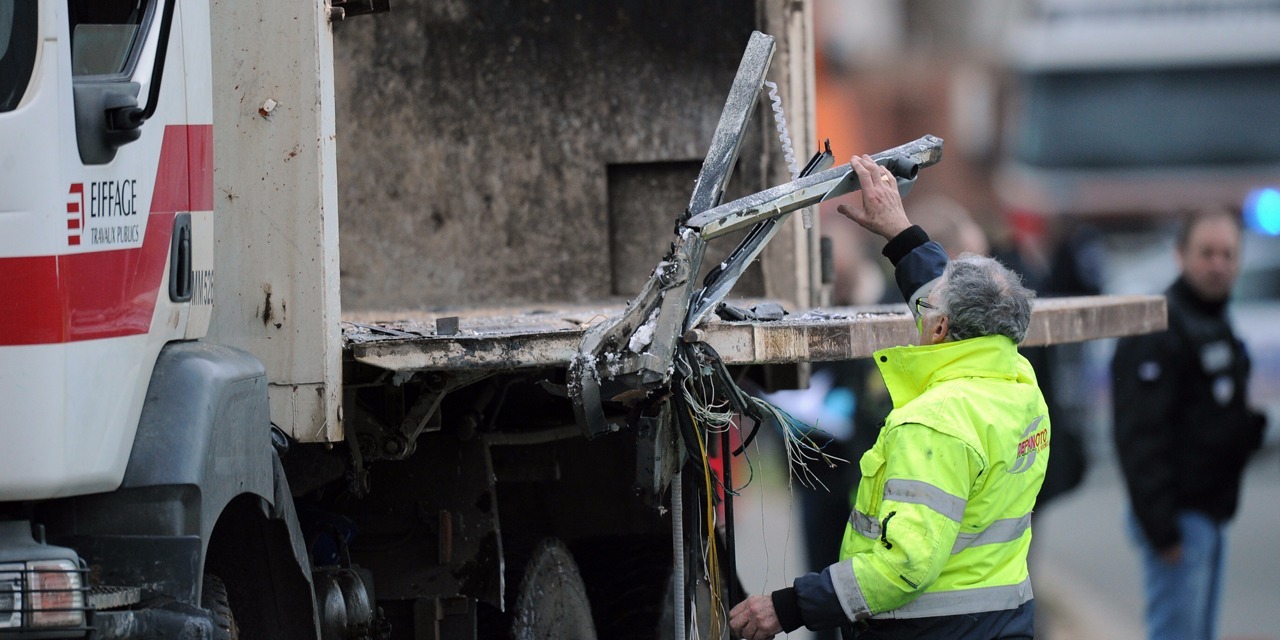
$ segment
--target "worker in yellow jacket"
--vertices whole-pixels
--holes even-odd
[[[837,564],[797,578],[792,587],[742,601],[729,614],[735,636],[757,640],[804,626],[813,629],[843,628],[847,636],[863,639],[931,638],[989,640],[1033,637],[1034,605],[1027,567],[1031,515],[1048,460],[1051,429],[1046,406],[1030,364],[1016,351],[1029,326],[1033,293],[1022,286],[1019,276],[991,258],[967,255],[950,262],[942,248],[908,220],[894,178],[864,155],[852,160],[862,186],[863,208],[840,206],[840,213],[889,241],[883,252],[895,264],[897,281],[917,320],[921,344],[885,349],[874,354],[895,406],[872,449],[860,459],[861,478]]]

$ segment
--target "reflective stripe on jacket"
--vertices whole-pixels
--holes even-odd
[[[831,580],[847,619],[944,616],[1015,608],[1032,598],[1026,562],[1031,535],[1030,515],[1043,479],[1048,456],[1050,428],[1045,403],[1029,363],[1017,351],[1013,341],[1001,335],[926,346],[894,347],[874,354],[895,404],[876,443],[860,461],[862,477],[841,550],[841,561],[829,568]]]

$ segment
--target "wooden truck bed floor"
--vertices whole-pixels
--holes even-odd
[[[440,311],[384,312],[363,311],[342,314],[343,348],[355,361],[393,371],[439,370],[480,371],[566,366],[578,350],[579,342],[587,328],[624,311],[623,302],[588,305],[542,305],[523,308],[496,308]],[[709,343],[729,365],[841,360],[868,357],[878,349],[916,342],[916,327],[905,305],[885,305],[871,307],[829,308],[789,315],[778,321],[725,322],[713,319],[694,329],[686,338]],[[1031,326],[1023,346],[1050,345],[1158,331],[1166,326],[1166,303],[1162,295],[1049,298],[1035,301]],[[457,331],[451,335],[436,335],[437,320],[457,318]]]

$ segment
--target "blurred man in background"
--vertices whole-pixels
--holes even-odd
[[[1239,272],[1242,229],[1240,216],[1223,208],[1195,212],[1184,223],[1177,237],[1176,256],[1181,275],[1167,290],[1168,328],[1163,332],[1124,338],[1119,342],[1112,362],[1116,447],[1129,492],[1135,537],[1141,549],[1146,581],[1146,618],[1150,639],[1213,639],[1224,568],[1226,523],[1234,516],[1239,499],[1241,476],[1248,458],[1261,444],[1266,419],[1247,405],[1246,391],[1251,361],[1244,345],[1236,336],[1226,314],[1230,293]]]

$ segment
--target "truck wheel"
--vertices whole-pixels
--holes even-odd
[[[654,640],[661,637],[660,631],[665,630],[671,636],[672,613],[668,612],[668,622],[661,626],[658,619],[664,608],[671,609],[670,587],[672,568],[670,541],[663,535],[609,535],[576,542],[572,549],[583,579],[588,586],[598,635],[613,640]]]
[[[569,550],[555,538],[548,538],[539,543],[526,566],[518,591],[511,629],[512,638],[516,640],[594,640],[597,636],[591,615],[591,609],[584,582]]]
[[[210,574],[204,574],[203,579],[201,602],[201,607],[211,612],[213,620],[217,628],[215,632],[215,640],[239,640],[239,630],[229,602],[228,591],[223,581],[217,576]]]

